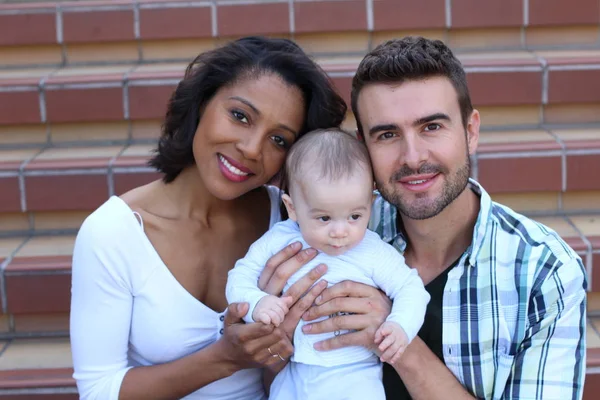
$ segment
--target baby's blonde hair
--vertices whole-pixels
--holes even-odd
[[[293,145],[287,156],[285,167],[285,177],[288,184],[299,181],[303,177],[310,176],[311,179],[320,180],[324,179],[332,181],[348,177],[359,171],[364,171],[372,175],[369,154],[365,145],[349,133],[341,129],[334,128],[316,130],[306,134]]]

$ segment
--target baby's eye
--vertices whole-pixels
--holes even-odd
[[[328,222],[330,219],[330,217],[328,216],[322,216],[318,218],[319,221],[324,222]]]
[[[359,214],[352,214],[351,217],[352,220],[355,221],[359,220],[361,217],[361,215]]]

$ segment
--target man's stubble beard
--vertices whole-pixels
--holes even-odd
[[[465,162],[450,178],[448,169],[440,165],[425,164],[416,171],[411,169],[405,165],[399,170],[392,175],[387,185],[376,179],[377,187],[384,199],[396,207],[401,214],[410,219],[419,220],[429,219],[438,215],[460,195],[464,191],[468,184],[468,180],[470,176],[471,168],[470,158],[467,151]],[[427,202],[428,194],[416,194],[417,199],[410,204],[406,200],[395,188],[399,179],[412,175],[423,174],[431,174],[434,173],[440,173],[445,180],[441,195],[437,198]],[[419,199],[425,200],[420,202]]]

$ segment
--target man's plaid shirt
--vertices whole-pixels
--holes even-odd
[[[581,399],[585,374],[586,348],[585,340],[586,316],[586,275],[581,259],[556,233],[547,227],[494,202],[478,183],[471,179],[470,187],[480,198],[480,209],[471,244],[457,264],[449,273],[443,296],[443,356],[446,365],[463,385],[476,397],[490,399]],[[407,243],[396,228],[397,210],[378,195],[375,201],[369,227],[403,253]]]

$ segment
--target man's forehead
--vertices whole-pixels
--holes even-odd
[[[431,78],[397,83],[381,83],[369,84],[364,88],[359,101],[360,118],[365,118],[364,123],[370,126],[384,124],[410,125],[429,116],[442,113],[452,117],[453,113],[460,113],[457,93],[449,80],[444,77],[435,77]]]

